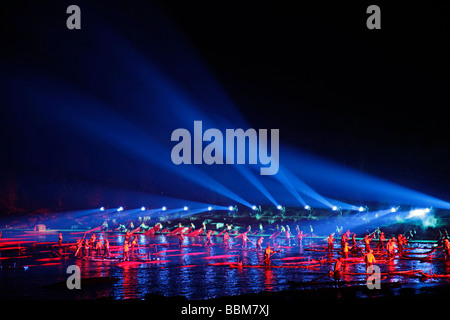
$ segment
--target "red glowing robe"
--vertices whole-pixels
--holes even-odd
[[[201,229],[198,229],[194,231],[187,234],[187,236],[191,237],[195,237],[203,233],[203,228],[199,228]]]
[[[156,231],[157,232],[158,232],[160,228],[160,225],[159,224],[150,229],[145,232],[145,235],[154,235]]]
[[[175,229],[167,234],[167,236],[173,236],[181,234],[186,232],[189,228],[187,227],[179,227]]]

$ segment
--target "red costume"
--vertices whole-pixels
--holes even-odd
[[[224,234],[223,241],[224,245],[228,247],[228,241],[230,238],[229,234],[227,233],[229,232],[225,232]]]

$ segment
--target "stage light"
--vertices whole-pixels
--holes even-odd
[[[233,211],[234,209],[234,207],[232,206],[230,206],[228,207],[229,211]]]
[[[311,210],[311,207],[309,205],[305,205],[304,208],[306,210]]]
[[[147,210],[146,209],[143,205],[140,210],[143,211]]]
[[[337,211],[338,209],[338,207],[337,206],[333,206],[332,209],[333,211]]]
[[[161,209],[162,211],[166,211],[167,209],[166,205],[165,207],[164,205]]]
[[[278,210],[282,210],[282,206],[280,205],[278,205],[277,208]]]
[[[183,210],[186,211],[189,209],[188,206],[184,206]]]
[[[389,210],[393,213],[397,211],[397,208],[393,207]]]
[[[430,209],[428,208],[424,208],[426,209],[415,209],[410,211],[409,214],[406,218],[411,218],[415,217],[420,218],[424,217],[426,214],[430,212]]]
[[[257,210],[257,206],[255,205],[253,205],[252,208],[252,210],[256,211]]]
[[[119,212],[123,211],[125,209],[121,206],[116,210]]]
[[[101,206],[103,207],[99,207],[101,208],[98,210],[103,211],[105,210],[105,207]]]
[[[363,212],[364,211],[364,207],[360,206],[358,210],[360,211],[358,212]]]
[[[208,209],[208,211],[212,211],[213,207],[212,209],[212,206],[209,206]]]

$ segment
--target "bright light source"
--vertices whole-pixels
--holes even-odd
[[[252,210],[255,210],[253,211],[257,210],[257,206],[255,205],[253,205],[252,208]]]
[[[143,205],[140,210],[143,211],[147,210],[146,209]]]
[[[411,218],[415,217],[420,218],[424,217],[426,214],[430,212],[430,209],[428,208],[424,208],[426,209],[415,209],[410,211],[409,214],[406,218]]]
[[[305,205],[304,208],[305,210],[309,210],[312,208],[308,205]]]
[[[332,209],[333,211],[337,211],[338,209],[338,207],[337,206],[333,206]]]
[[[101,208],[98,210],[103,211],[105,210],[105,207],[101,206],[103,207],[99,207]]]
[[[125,209],[121,206],[116,210],[119,212],[123,211]]]
[[[183,210],[184,208],[184,211],[187,211],[189,208],[186,206],[184,206]]]
[[[232,206],[230,206],[228,207],[229,211],[233,211],[234,207]]]
[[[212,206],[210,206],[206,209],[208,209],[208,211],[212,211],[213,207],[212,209]]]
[[[280,210],[282,210],[282,206],[281,205],[277,205],[277,209]]]
[[[358,210],[360,211],[358,212],[363,212],[364,211],[364,207],[360,206]]]
[[[397,211],[397,208],[393,207],[389,210],[393,213]]]
[[[161,210],[164,211],[168,210],[167,209],[166,205],[165,207],[164,205]]]

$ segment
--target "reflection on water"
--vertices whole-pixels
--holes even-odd
[[[29,236],[4,232],[2,237],[21,237],[28,249],[20,253],[16,251],[1,251],[1,261],[4,270],[0,274],[0,298],[59,299],[94,299],[106,297],[116,299],[144,299],[147,294],[159,294],[167,296],[184,296],[190,299],[205,299],[265,291],[277,291],[291,288],[290,280],[304,284],[296,290],[328,287],[333,286],[333,281],[325,274],[334,269],[332,263],[321,264],[314,268],[230,268],[228,264],[242,261],[243,265],[262,265],[264,257],[263,253],[251,248],[247,250],[231,249],[221,246],[222,238],[213,239],[215,246],[204,248],[204,238],[185,238],[184,247],[180,248],[178,238],[161,236],[148,237],[138,235],[139,246],[132,255],[132,261],[123,263],[118,260],[101,261],[92,261],[73,258],[73,251],[68,260],[57,260],[66,250],[39,244],[39,242],[57,242],[58,234],[50,235]],[[285,247],[273,257],[272,266],[279,266],[288,263],[308,262],[313,259],[330,258],[323,252],[309,250],[325,243],[322,239],[311,240],[305,239],[302,247],[295,246]],[[382,273],[406,270],[421,270],[425,272],[441,274],[450,273],[450,267],[441,260],[430,262],[422,262],[418,260],[396,260],[378,263]],[[107,278],[117,278],[116,282],[83,286],[81,290],[49,289],[47,285],[66,281],[69,275],[65,272],[71,263],[80,266],[82,279],[98,277]],[[437,285],[449,282],[448,278],[438,279],[425,279],[397,275],[386,277],[385,283],[400,282],[405,286]],[[121,257],[124,235],[108,235],[112,254]],[[344,273],[360,274],[365,272],[365,263],[351,262],[344,266]],[[343,280],[363,283],[367,277],[363,275],[344,275]],[[11,271],[6,268],[14,262],[20,266],[29,265],[28,271],[20,270]],[[431,245],[414,244],[416,252],[426,252]],[[82,236],[66,233],[63,240],[73,242]],[[136,261],[149,257],[149,252],[154,260]],[[304,282],[315,280],[314,284],[309,285]],[[35,246],[29,243],[24,241],[38,242]],[[266,239],[263,245],[269,244]]]
[[[271,268],[265,268],[264,271],[264,282],[266,291],[274,291],[274,283],[275,283],[272,270]]]

